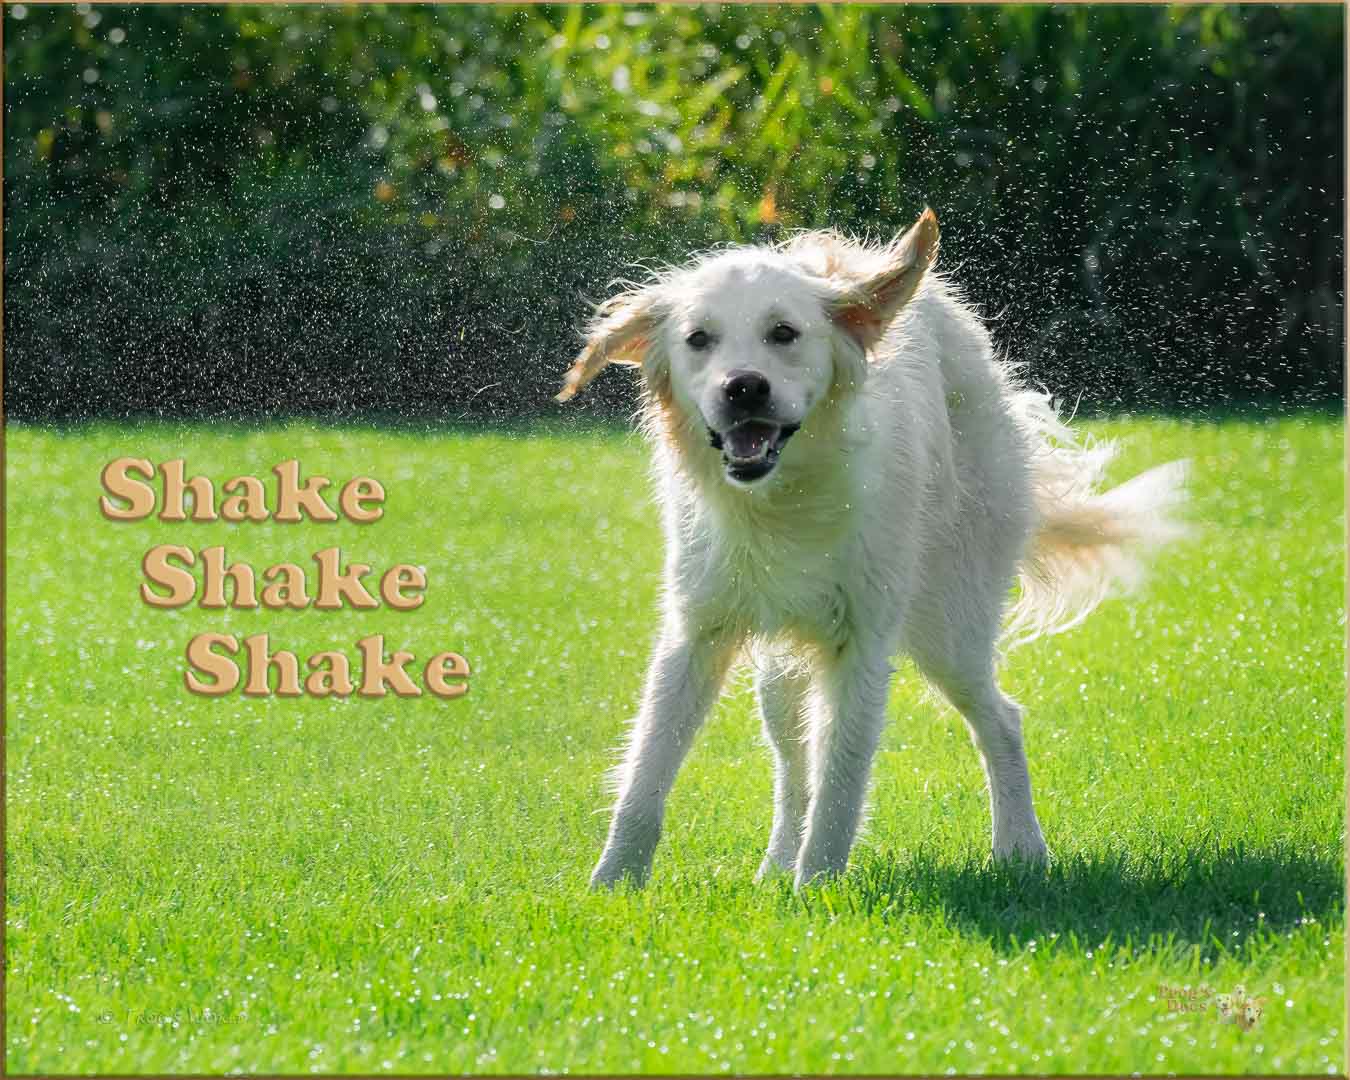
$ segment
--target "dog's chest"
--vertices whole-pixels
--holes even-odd
[[[783,635],[805,638],[823,644],[838,644],[846,635],[850,619],[849,582],[856,577],[855,548],[847,523],[836,518],[831,523],[798,519],[793,522],[735,519],[730,522],[705,521],[695,532],[686,569],[693,572],[685,581],[696,582],[701,603],[720,610],[728,620],[750,634],[771,637]]]

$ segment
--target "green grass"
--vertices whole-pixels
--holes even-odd
[[[661,546],[639,441],[613,432],[516,436],[290,428],[10,429],[7,438],[7,1053],[10,1072],[753,1072],[1291,1073],[1343,1071],[1343,426],[1326,419],[1208,425],[1142,419],[1089,425],[1130,440],[1118,474],[1182,455],[1194,459],[1196,539],[1170,555],[1134,600],[1110,602],[1082,628],[1013,653],[1004,681],[1025,704],[1034,784],[1055,864],[1042,878],[987,867],[988,817],[977,759],[957,715],[931,702],[911,669],[902,668],[876,769],[871,820],[846,880],[806,895],[750,882],[768,834],[769,766],[743,678],[719,707],[678,782],[648,891],[591,896],[584,886],[606,828],[602,775],[636,700],[656,607]],[[416,613],[155,611],[138,600],[141,555],[155,543],[223,544],[257,569],[337,543],[349,559],[427,566],[427,603]],[[369,472],[389,489],[386,517],[375,525],[110,524],[96,511],[101,466],[127,452],[160,461],[179,455],[218,482],[292,457],[337,480]],[[182,688],[185,643],[203,630],[260,631],[303,656],[378,632],[422,658],[447,648],[474,663],[471,695],[458,701],[195,698]],[[1265,1016],[1247,1033],[1204,1013],[1168,1013],[1159,988],[1206,985],[1265,996]]]

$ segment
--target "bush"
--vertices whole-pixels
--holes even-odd
[[[387,412],[407,418],[500,419],[551,411],[551,393],[576,344],[575,328],[611,278],[714,242],[765,239],[804,225],[889,234],[931,203],[944,224],[943,262],[994,322],[997,340],[1041,382],[1098,407],[1313,402],[1342,394],[1342,26],[1338,10],[1319,7],[392,7],[10,7],[6,8],[5,406],[11,418],[62,419],[88,415],[256,416]],[[625,379],[600,382],[591,409],[625,408]]]

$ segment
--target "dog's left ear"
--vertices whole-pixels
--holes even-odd
[[[590,382],[610,363],[617,363],[640,366],[652,342],[658,321],[653,287],[649,286],[619,294],[600,304],[588,329],[585,345],[566,375],[563,389],[555,396],[558,402],[567,402]]]
[[[832,319],[865,349],[875,345],[895,317],[912,298],[924,276],[935,260],[939,241],[938,220],[931,208],[926,208],[917,222],[887,249],[884,268],[852,286],[836,299],[832,307]]]

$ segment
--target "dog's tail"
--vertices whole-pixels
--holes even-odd
[[[1185,529],[1172,516],[1184,500],[1188,462],[1179,461],[1155,467],[1110,490],[1102,490],[1103,473],[1117,451],[1114,442],[1080,439],[1058,415],[1051,399],[1035,391],[1022,391],[1013,396],[1013,411],[1032,448],[1032,488],[1037,525],[1019,572],[1020,595],[1013,606],[1005,632],[1009,648],[1077,626],[1112,592],[1133,587],[1142,578],[1144,559],[1154,549],[1185,534]]]

